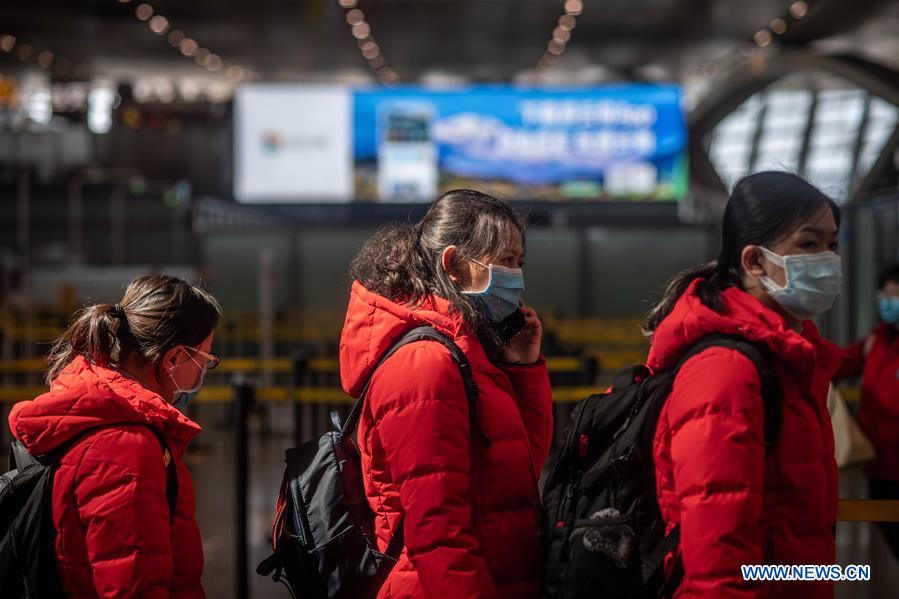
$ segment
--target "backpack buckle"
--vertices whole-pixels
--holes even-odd
[[[626,453],[616,458],[609,463],[609,468],[616,479],[621,480],[626,477],[633,457],[634,457],[634,449],[632,445],[628,449]]]

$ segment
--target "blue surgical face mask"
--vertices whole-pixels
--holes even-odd
[[[487,285],[482,291],[463,291],[462,293],[474,298],[479,308],[490,323],[499,323],[509,316],[517,309],[525,287],[522,268],[513,269],[493,264],[487,266],[475,260],[471,260],[475,263],[488,269],[489,277]]]
[[[177,409],[182,410],[188,405],[190,401],[202,387],[207,369],[206,365],[202,365],[194,359],[193,355],[189,355],[190,359],[201,369],[199,377],[195,385],[189,389],[183,389],[179,387],[173,375],[175,368],[169,369],[169,375],[175,385],[172,404]]]
[[[768,276],[759,277],[760,281],[774,300],[790,315],[800,320],[805,320],[829,310],[840,292],[842,271],[840,255],[830,251],[818,253],[781,256],[761,246],[762,253],[772,262],[784,267],[786,284],[781,286]]]
[[[899,325],[899,297],[895,296],[884,296],[879,298],[879,311],[881,319],[886,323],[894,325]]]

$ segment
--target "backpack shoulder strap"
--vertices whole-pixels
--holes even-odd
[[[138,422],[121,422],[100,425],[83,430],[54,449],[39,459],[32,457],[22,445],[16,451],[16,446],[20,444],[15,440],[11,450],[18,466],[20,459],[29,459],[33,462],[41,462],[55,468],[63,456],[67,452],[85,437],[90,434],[102,429],[113,428],[136,425],[149,429],[157,439],[160,444],[166,470],[166,493],[170,516],[172,522],[176,512],[178,490],[177,469],[173,455],[162,433],[150,425]],[[24,452],[24,457],[20,457],[19,451]]]
[[[479,391],[471,370],[470,364],[464,353],[448,336],[428,325],[412,329],[405,334],[382,356],[370,375],[360,395],[340,430],[342,435],[350,435],[356,430],[366,396],[375,372],[384,362],[401,348],[409,344],[420,341],[435,341],[446,347],[457,365],[461,375],[469,407],[472,435],[479,434],[482,443],[489,446],[490,442],[476,421],[476,406],[479,395]],[[404,546],[404,516],[401,516],[384,554],[391,559],[382,561],[378,575],[380,580],[385,579],[393,564],[398,558]]]
[[[711,347],[723,347],[737,350],[749,359],[755,367],[760,377],[761,392],[764,408],[764,418],[765,424],[764,435],[766,451],[770,451],[779,437],[782,426],[782,393],[779,381],[771,365],[772,353],[766,345],[752,342],[740,336],[723,334],[714,334],[705,337],[695,343],[674,369],[673,374],[676,374],[686,361]]]
[[[8,471],[21,470],[30,465],[39,463],[39,461],[31,455],[22,443],[17,439],[13,439],[10,445],[8,464]]]
[[[175,462],[174,457],[163,435],[158,430],[151,426],[146,426],[153,432],[161,446],[166,470],[166,493],[170,516],[170,522],[174,521],[177,505],[178,489],[177,466]]]

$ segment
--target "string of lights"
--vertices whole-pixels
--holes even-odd
[[[140,22],[145,22],[153,33],[159,36],[165,36],[171,46],[177,49],[186,58],[192,60],[199,66],[204,68],[211,73],[220,73],[233,83],[261,80],[261,75],[251,69],[226,60],[220,55],[200,45],[198,41],[187,35],[182,29],[174,29],[170,20],[155,10],[153,6],[147,3],[141,3],[135,7],[135,16]],[[117,0],[121,4],[130,4],[132,0]]]
[[[388,63],[373,35],[371,25],[366,21],[364,12],[358,6],[358,0],[338,0],[339,5],[345,10],[345,17],[362,55],[381,83],[388,86],[395,85],[400,81],[399,75]],[[564,0],[564,14],[560,17],[544,52],[533,71],[532,78],[535,82],[552,69],[566,49],[577,22],[577,18],[583,11],[583,0]]]
[[[389,65],[372,33],[372,28],[365,18],[363,11],[357,7],[358,0],[338,0],[339,4],[345,11],[345,18],[353,36],[356,40],[362,56],[366,61],[381,83],[387,86],[393,86],[399,83],[400,79],[395,70]]]
[[[40,50],[31,45],[24,43],[14,35],[4,32],[0,37],[0,52],[7,53],[14,53],[18,59],[24,63],[35,62],[41,69],[52,72],[60,76],[72,76],[83,79],[89,77],[89,66],[84,63],[76,63],[47,49]]]
[[[565,51],[571,39],[572,33],[577,24],[577,17],[581,15],[584,7],[583,0],[564,0],[564,12],[560,17],[543,54],[537,63],[531,75],[531,80],[537,82],[554,68],[560,58]]]
[[[753,39],[753,43],[759,48],[763,48],[767,47],[773,43],[777,37],[785,34],[791,26],[806,16],[809,9],[807,2],[799,0],[790,5],[786,15],[773,19],[770,23],[768,27],[761,29],[754,34]],[[749,53],[750,45],[744,49],[744,54]]]

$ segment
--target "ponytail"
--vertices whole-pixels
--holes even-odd
[[[120,303],[95,305],[84,308],[76,313],[70,326],[54,343],[51,349],[46,380],[49,385],[76,356],[82,356],[94,364],[105,367],[122,367],[131,359],[141,364],[151,363],[157,365],[157,373],[164,355],[171,348],[180,345],[196,346],[213,332],[222,315],[221,306],[208,291],[175,277],[164,275],[147,275],[133,280],[128,286]]]
[[[397,224],[383,227],[369,239],[351,263],[350,275],[353,280],[357,280],[368,289],[383,296],[400,301],[407,301],[427,295],[428,291],[420,277],[410,276],[425,266],[418,250],[419,232],[417,227],[409,224]]]
[[[662,299],[652,307],[646,317],[643,327],[644,336],[651,337],[661,323],[671,312],[679,299],[695,279],[702,279],[698,286],[697,291],[703,303],[716,311],[720,311],[724,308],[720,292],[729,287],[740,284],[733,270],[722,266],[721,260],[714,260],[705,264],[682,271],[673,276],[666,284]]]
[[[49,368],[45,379],[49,385],[65,367],[78,355],[83,355],[93,362],[103,366],[117,365],[123,357],[123,349],[129,340],[123,329],[127,329],[127,323],[120,305],[116,304],[98,304],[83,309],[77,312],[72,323],[63,335],[54,342],[49,355]]]

